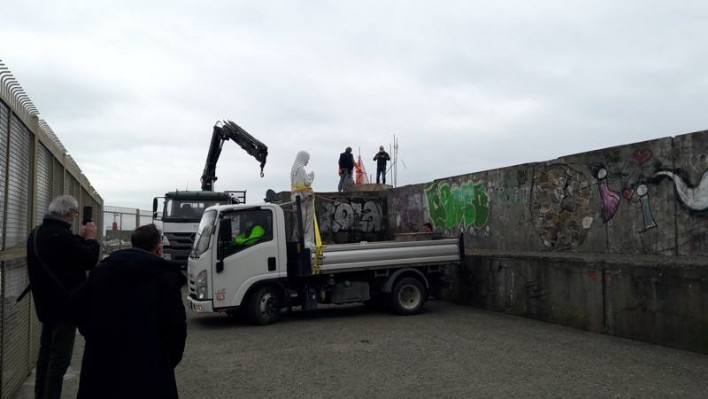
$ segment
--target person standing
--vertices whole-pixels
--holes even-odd
[[[315,211],[314,206],[314,193],[312,188],[312,184],[314,180],[314,172],[307,172],[305,168],[308,165],[310,157],[309,153],[305,151],[301,151],[297,153],[296,158],[291,169],[291,199],[294,205],[299,197],[301,202],[301,210],[303,225],[303,240],[307,248],[314,248],[314,215]],[[293,240],[298,241],[299,237],[298,227],[293,230]]]
[[[162,242],[160,233],[153,223],[136,228],[131,237],[132,248],[115,251],[91,272],[87,281],[72,293],[70,301],[72,314],[79,330],[86,339],[77,398],[178,398],[174,369],[182,359],[187,334],[186,315],[181,296],[181,287],[187,282],[180,270],[162,258]]]
[[[352,171],[354,167],[354,159],[351,147],[347,147],[344,153],[341,153],[339,159],[338,164],[340,172],[340,181],[338,187],[338,192],[342,192],[347,190],[352,182]]]
[[[384,146],[379,146],[379,152],[374,156],[373,160],[377,162],[377,166],[376,183],[379,184],[379,183],[386,184],[386,180],[385,178],[387,162],[390,158],[389,154],[384,150]]]
[[[80,227],[80,235],[72,234],[71,225],[79,213],[77,200],[69,195],[62,195],[51,201],[42,223],[30,233],[27,242],[27,261],[30,286],[38,319],[41,323],[41,332],[39,352],[36,369],[35,390],[35,398],[60,398],[65,374],[71,362],[76,332],[76,327],[71,318],[68,307],[69,293],[86,280],[86,271],[93,268],[98,261],[101,246],[96,239],[96,226],[92,221]]]

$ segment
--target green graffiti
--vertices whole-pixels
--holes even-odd
[[[447,182],[437,182],[425,190],[428,201],[429,213],[435,228],[455,228],[459,226],[480,228],[486,225],[489,215],[489,201],[485,186],[481,183],[466,183],[459,186],[451,185]]]

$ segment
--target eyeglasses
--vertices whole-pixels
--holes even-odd
[[[70,208],[70,212],[75,213],[76,217],[77,216],[81,213],[76,209],[72,208],[71,210]]]

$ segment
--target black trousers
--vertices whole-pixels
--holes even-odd
[[[42,323],[42,327],[39,352],[36,369],[35,392],[35,399],[60,399],[63,383],[63,379],[72,359],[76,329],[75,325],[70,321],[64,321],[55,323]]]
[[[382,166],[377,166],[377,171],[376,180],[377,184],[382,183],[382,184],[386,184],[385,178],[386,166],[384,165]]]

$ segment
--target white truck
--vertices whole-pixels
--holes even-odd
[[[233,315],[244,312],[253,323],[263,325],[277,322],[284,311],[300,306],[304,310],[314,309],[319,304],[343,304],[361,302],[377,305],[385,305],[395,313],[406,315],[420,313],[430,293],[436,293],[440,286],[440,277],[447,266],[460,263],[464,250],[462,237],[434,240],[402,242],[390,241],[324,245],[323,250],[311,252],[302,241],[288,241],[294,228],[303,229],[292,213],[285,217],[293,206],[266,203],[257,205],[227,205],[208,208],[203,214],[188,262],[188,305],[194,312],[222,312]],[[244,246],[234,244],[236,237],[255,223],[263,227],[264,233],[255,244]]]

